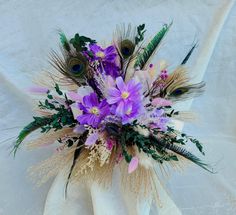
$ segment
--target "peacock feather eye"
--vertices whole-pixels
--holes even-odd
[[[133,54],[135,49],[135,44],[131,41],[132,40],[126,39],[122,41],[121,40],[120,49],[121,53],[124,58],[128,58],[129,57]]]
[[[180,87],[182,88],[178,88],[173,91],[170,95],[171,96],[178,96],[176,97],[180,96],[185,93],[188,92],[189,89],[186,87]]]
[[[75,77],[79,77],[85,74],[87,63],[86,59],[81,55],[77,55],[79,56],[69,58],[67,62],[68,72],[75,76]]]

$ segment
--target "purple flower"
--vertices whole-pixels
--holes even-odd
[[[133,103],[130,102],[125,105],[123,110],[124,110],[123,114],[121,115],[122,119],[122,123],[124,124],[128,123],[132,120],[138,117],[141,112],[141,104],[137,102]]]
[[[100,68],[101,71],[104,69],[106,75],[109,75],[113,77],[114,78],[118,77],[120,73],[119,71],[120,71],[119,67],[114,63],[107,62],[103,62],[103,68]]]
[[[114,63],[116,59],[117,55],[116,50],[114,46],[108,46],[108,47],[104,49],[99,46],[95,44],[91,44],[89,47],[91,52],[93,53],[94,57],[95,60],[99,60],[103,62],[110,62]]]
[[[108,47],[104,49],[99,46],[95,44],[93,44],[88,47],[90,47],[90,51],[92,52],[94,56],[93,56],[92,60],[97,60],[101,63],[100,64],[98,67],[101,72],[103,72],[104,71],[106,75],[110,75],[115,78],[119,75],[119,70],[120,70],[116,63],[117,54],[116,50],[114,46],[108,46]]]
[[[151,118],[153,118],[153,122],[150,125],[151,128],[156,128],[161,130],[162,131],[166,131],[167,127],[167,123],[171,120],[168,117],[164,116],[165,111],[162,109],[156,109],[151,115],[150,114]]]
[[[133,105],[141,103],[141,96],[139,91],[140,91],[142,87],[140,83],[135,83],[135,81],[134,80],[130,80],[127,84],[123,81],[122,77],[118,77],[117,79],[116,77],[116,87],[111,87],[108,92],[108,96],[107,101],[110,104],[114,104],[116,107],[115,113],[119,116],[123,116],[128,114],[125,114],[131,111],[134,110],[139,111],[133,106],[138,107],[138,105]]]
[[[96,132],[92,134],[88,136],[88,137],[85,142],[85,145],[88,146],[94,145],[99,138],[99,134],[100,133]]]
[[[168,77],[167,69],[166,71],[165,69],[161,71],[160,77],[162,80],[166,80]]]
[[[77,117],[78,122],[83,125],[85,124],[90,125],[95,128],[97,128],[102,120],[110,113],[110,109],[108,104],[105,99],[103,100],[99,103],[97,95],[94,93],[89,94],[91,95],[85,96],[83,98],[83,103],[79,103],[79,107],[83,112],[83,114]]]

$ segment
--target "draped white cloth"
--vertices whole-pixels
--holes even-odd
[[[166,184],[169,199],[164,191],[162,197],[170,202],[165,204],[158,214],[176,214],[180,213],[188,215],[199,215],[232,214],[236,213],[236,191],[235,187],[236,175],[236,166],[234,160],[236,150],[235,121],[235,103],[236,78],[234,74],[236,66],[234,45],[236,41],[235,30],[236,5],[234,0],[179,1],[175,0],[163,1],[159,0],[109,1],[62,1],[34,1],[26,0],[22,1],[12,0],[0,2],[1,33],[0,50],[0,139],[1,143],[0,148],[0,215],[39,215],[43,214],[46,197],[52,181],[40,188],[35,187],[27,176],[27,168],[46,158],[52,153],[53,149],[49,148],[29,152],[22,149],[14,159],[9,153],[12,140],[23,125],[30,121],[32,114],[30,97],[23,92],[27,87],[32,85],[32,79],[41,69],[51,69],[46,59],[51,48],[57,49],[58,40],[56,30],[60,28],[72,37],[77,31],[90,36],[100,42],[111,39],[115,25],[124,22],[137,24],[146,23],[148,37],[152,36],[160,28],[163,23],[174,21],[173,27],[153,63],[158,59],[165,59],[169,61],[171,69],[179,64],[194,40],[199,42],[199,46],[188,63],[189,69],[193,71],[197,81],[203,79],[207,82],[207,89],[204,96],[195,100],[190,108],[200,114],[201,118],[199,123],[191,125],[186,124],[185,131],[197,137],[205,143],[206,159],[215,166],[217,173],[212,175],[193,165],[188,167],[183,173],[173,172],[172,176]],[[66,203],[62,192],[63,177],[61,173],[56,179],[51,187],[46,207],[45,215],[104,214],[157,214],[156,208],[150,208],[143,200],[138,203],[127,204],[127,200],[123,198],[118,187],[114,186],[109,192],[105,191],[94,185],[69,186],[69,195]],[[181,106],[188,109],[193,102],[189,101]],[[171,212],[163,212],[172,206]],[[115,176],[114,185],[119,180]]]

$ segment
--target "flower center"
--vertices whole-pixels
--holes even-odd
[[[123,91],[125,92],[122,92],[121,96],[123,99],[127,99],[129,96],[129,92]]]
[[[97,107],[93,107],[88,111],[91,113],[95,115],[99,115],[100,112],[98,108]]]
[[[96,54],[97,57],[104,58],[105,56],[104,52],[100,51],[99,50]]]

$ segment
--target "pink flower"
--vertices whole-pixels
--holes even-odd
[[[139,161],[137,156],[136,156],[132,158],[129,164],[128,168],[128,172],[129,174],[136,170],[138,166]]]
[[[45,87],[37,86],[33,86],[29,88],[28,91],[32,93],[38,93],[45,94],[49,92],[49,89]]]
[[[169,100],[168,100],[161,98],[155,98],[154,100],[153,98],[152,105],[156,107],[160,107],[171,106],[172,104],[173,103]]]
[[[166,80],[168,77],[167,69],[166,71],[165,69],[161,71],[160,77],[162,80]]]
[[[68,92],[67,95],[71,100],[78,102],[82,102],[82,98],[84,97],[82,97],[78,94],[76,92],[70,91],[72,92]]]
[[[108,139],[106,143],[107,144],[106,148],[107,146],[107,149],[111,151],[113,148],[113,147],[116,143],[114,140],[110,139]]]

